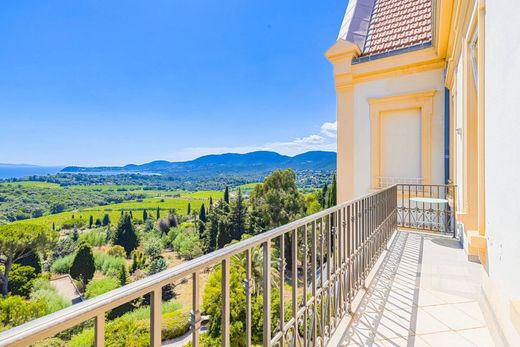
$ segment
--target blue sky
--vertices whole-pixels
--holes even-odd
[[[46,165],[114,165],[146,162],[157,159],[186,160],[208,153],[243,152],[260,149],[274,150],[290,155],[312,149],[335,150],[335,97],[331,66],[322,53],[335,42],[347,1],[211,0],[95,1],[20,1],[2,1],[0,14],[0,162]]]

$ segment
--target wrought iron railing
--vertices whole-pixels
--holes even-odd
[[[264,346],[325,346],[342,318],[349,313],[353,298],[365,284],[365,279],[387,244],[397,224],[397,186],[393,186],[331,208],[237,243],[86,301],[14,328],[0,334],[0,346],[26,346],[94,318],[94,345],[104,346],[105,314],[114,308],[150,293],[150,346],[161,346],[161,292],[163,287],[189,276],[192,280],[192,297],[191,340],[194,347],[199,346],[201,318],[200,274],[207,268],[221,266],[222,275],[221,284],[222,312],[221,327],[222,346],[230,346],[238,344],[230,339],[230,267],[235,256],[243,256],[245,263],[244,289],[246,298],[245,323],[245,340],[239,344],[249,346],[252,342],[252,252],[257,248],[262,250],[263,277],[261,287],[263,294],[263,337],[262,342]],[[272,317],[271,296],[274,290],[281,290],[279,316],[274,318],[276,324],[271,324]],[[273,269],[272,255],[279,256],[278,269]],[[271,275],[273,271],[278,271],[275,284]],[[292,301],[288,306],[285,300]]]
[[[397,184],[397,209],[398,213],[397,222],[399,227],[409,228],[413,229],[439,233],[456,235],[456,185],[432,185],[410,184]]]

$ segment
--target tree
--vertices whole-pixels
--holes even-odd
[[[228,205],[230,202],[229,189],[230,188],[226,186],[224,193],[224,200]]]
[[[104,214],[102,221],[102,225],[104,226],[108,226],[109,225],[111,221],[110,220],[109,214]]]
[[[132,219],[129,214],[125,213],[120,219],[116,229],[113,243],[116,245],[121,245],[125,250],[128,257],[133,250],[137,248],[138,244],[138,239],[135,227],[133,223]]]
[[[231,215],[231,229],[232,227],[231,235],[232,240],[240,240],[245,231],[246,210],[240,188],[238,190],[237,198],[232,208]]]
[[[160,219],[160,211],[159,207],[157,207],[156,212],[156,218],[157,220]]]
[[[7,224],[0,227],[0,264],[3,264],[3,269],[0,269],[0,279],[2,283],[2,294],[5,298],[9,290],[8,281],[11,268],[14,263],[26,257],[32,252],[43,252],[51,248],[58,238],[58,233],[40,225],[24,224]]]
[[[210,196],[209,201],[209,210],[211,210],[213,205],[213,201],[212,196]]]
[[[217,248],[220,249],[224,247],[233,240],[231,235],[232,231],[230,221],[228,217],[223,215],[219,220],[218,223],[217,244]]]
[[[85,242],[81,242],[78,246],[72,265],[70,269],[70,274],[72,278],[81,280],[85,288],[87,283],[92,279],[95,271],[95,265],[94,258],[91,247]]]
[[[336,174],[334,174],[333,177],[331,187],[329,188],[328,201],[328,207],[332,207],[336,205],[337,203],[337,191]]]
[[[29,266],[33,268],[36,274],[40,274],[42,271],[42,266],[40,256],[36,253],[31,251],[28,255],[22,258],[15,263],[25,266]]]
[[[327,206],[327,199],[328,189],[328,185],[325,183],[323,186],[319,196],[319,203],[321,204],[322,208],[326,208]]]
[[[176,210],[170,210],[167,219],[168,219],[169,227],[178,227],[179,225],[178,219],[176,214],[175,211]]]
[[[204,238],[205,231],[206,227],[206,223],[207,219],[206,214],[204,203],[202,203],[199,214],[199,238],[202,239]]]
[[[121,286],[126,285],[128,281],[128,272],[125,264],[121,264],[120,270],[119,273],[119,281]]]
[[[264,183],[256,185],[251,193],[250,202],[252,209],[258,211],[264,220],[267,228],[274,228],[286,224],[303,216],[305,212],[305,202],[303,194],[299,192],[296,183],[296,174],[290,169],[285,170],[277,170],[270,176],[265,179]]]
[[[148,214],[146,210],[147,209],[143,210],[143,221],[146,221],[148,218]]]
[[[96,227],[100,227],[102,224],[101,220],[98,218],[97,218],[95,222]]]
[[[94,223],[93,217],[94,216],[90,215],[89,220],[89,228],[93,228],[92,227]]]
[[[187,215],[189,216],[191,212],[191,205],[188,201],[187,211]]]
[[[285,170],[277,170],[271,175],[265,179],[264,183],[255,186],[251,195],[250,200],[253,216],[259,220],[259,222],[271,229],[286,224],[303,216],[306,210],[305,200],[303,194],[299,192],[296,183],[296,174],[290,169]],[[289,238],[285,243],[285,250],[286,266],[290,269],[292,265],[292,252],[291,241]]]

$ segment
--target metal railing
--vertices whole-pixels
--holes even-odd
[[[397,222],[399,227],[407,228],[431,232],[436,232],[456,236],[456,185],[451,185],[397,184],[397,209],[398,213]]]
[[[246,298],[245,339],[240,345],[250,346],[252,342],[252,253],[256,246],[262,250],[263,277],[261,288],[263,295],[263,337],[262,342],[264,346],[325,346],[342,318],[350,312],[351,302],[360,289],[365,286],[365,279],[385,247],[396,227],[397,219],[397,186],[390,187],[320,212],[213,252],[81,303],[11,329],[0,334],[0,346],[26,346],[56,334],[85,321],[94,319],[95,346],[104,346],[105,316],[108,311],[150,293],[150,346],[161,346],[161,291],[163,287],[190,276],[192,280],[192,305],[191,330],[193,347],[198,347],[201,321],[200,273],[209,267],[222,266],[221,291],[222,308],[221,333],[222,346],[228,347],[238,343],[230,339],[230,267],[235,256],[245,256],[244,290]],[[273,318],[276,324],[272,324],[271,292],[280,289],[279,317]],[[278,268],[273,270],[272,255],[279,256]],[[284,297],[292,298],[289,318],[287,305]],[[278,271],[279,276],[271,277],[272,271]],[[289,256],[290,266],[285,263]]]

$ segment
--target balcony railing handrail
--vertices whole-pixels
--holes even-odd
[[[266,243],[286,233],[308,225],[318,219],[323,218],[366,199],[377,195],[396,187],[398,185],[392,185],[366,195],[353,199],[271,230],[233,244],[165,270],[161,272],[136,281],[91,299],[82,302],[0,333],[0,346],[12,345],[17,346],[26,346],[28,342],[32,342],[46,338],[81,323],[94,318],[98,319],[108,311],[142,296],[150,293],[155,289],[171,284],[180,279],[185,278],[195,273],[213,266],[236,255]]]

